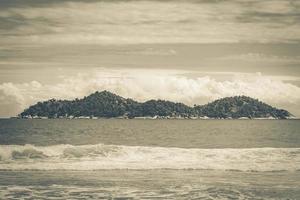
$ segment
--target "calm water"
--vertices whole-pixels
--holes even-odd
[[[2,119],[0,123],[0,199],[131,199],[300,199],[300,121],[296,120],[119,120],[115,119],[107,120],[24,120]]]

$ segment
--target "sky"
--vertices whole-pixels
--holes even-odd
[[[300,116],[300,1],[296,0],[155,0],[148,1],[138,0],[0,0],[0,117],[15,116],[31,105],[51,98],[62,99],[81,98],[95,91],[109,90],[122,96],[142,101],[153,99],[163,99],[186,103],[187,105],[204,104],[219,98],[238,95],[246,95],[280,108],[286,109],[296,116]]]

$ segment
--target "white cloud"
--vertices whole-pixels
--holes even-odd
[[[259,73],[255,74],[235,74],[232,78],[225,81],[218,81],[210,76],[204,76],[196,78],[190,78],[180,74],[187,73],[182,71],[178,71],[158,70],[154,71],[150,70],[120,70],[116,71],[103,69],[103,70],[80,74],[76,76],[68,77],[64,78],[62,82],[50,84],[42,84],[35,81],[20,84],[6,83],[0,85],[1,98],[0,99],[0,106],[3,107],[7,101],[13,97],[16,103],[12,107],[11,112],[7,113],[0,113],[4,116],[16,114],[26,107],[38,101],[45,100],[52,98],[63,99],[73,99],[77,97],[82,97],[95,91],[108,90],[125,97],[128,97],[143,101],[151,99],[165,99],[182,102],[186,103],[190,105],[197,104],[203,104],[221,97],[240,95],[245,95],[257,98],[273,105],[285,108],[294,107],[296,106],[298,110],[291,110],[289,111],[299,113],[300,93],[300,88],[294,85],[284,82],[278,78],[268,76],[264,76]]]

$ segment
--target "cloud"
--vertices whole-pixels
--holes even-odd
[[[300,56],[292,56],[274,55],[270,55],[259,53],[249,53],[245,54],[240,54],[228,55],[221,57],[220,57],[216,59],[225,60],[237,60],[251,62],[260,62],[278,64],[283,64],[281,63],[288,64],[300,64]]]
[[[203,104],[221,97],[240,95],[245,95],[260,99],[275,106],[286,108],[292,107],[298,109],[289,111],[299,113],[300,93],[300,88],[289,83],[286,83],[279,79],[261,75],[260,73],[254,74],[234,74],[231,79],[223,81],[218,81],[208,75],[194,78],[189,78],[183,74],[187,72],[180,71],[158,70],[154,71],[150,70],[105,70],[95,71],[88,73],[77,74],[76,76],[66,77],[61,82],[50,84],[42,84],[36,81],[18,84],[14,83],[4,83],[0,85],[0,106],[4,107],[9,100],[13,98],[14,105],[8,105],[12,107],[11,112],[1,113],[2,116],[15,115],[26,107],[39,101],[46,100],[51,98],[62,99],[69,99],[80,98],[95,91],[109,90],[122,96],[136,99],[140,101],[145,101],[151,99],[165,99],[179,102],[183,102],[190,105],[197,104]]]
[[[265,1],[192,1],[86,1],[71,1],[54,1],[50,3],[43,1],[35,6],[7,6],[6,10],[0,10],[0,26],[7,27],[0,32],[5,36],[1,40],[10,43],[61,44],[116,44],[183,43],[222,43],[255,42],[267,43],[278,42],[291,42],[300,40],[299,27],[299,17],[300,9],[290,1],[283,0]],[[34,1],[26,1],[31,5]]]

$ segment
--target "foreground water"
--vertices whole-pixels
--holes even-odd
[[[298,120],[119,120],[115,119],[109,120],[19,120],[0,120],[0,199],[122,199],[300,199],[300,124]]]

